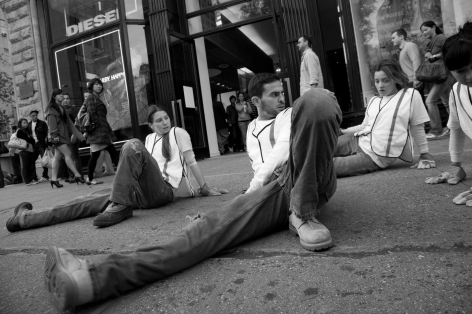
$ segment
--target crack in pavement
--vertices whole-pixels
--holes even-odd
[[[320,252],[316,252],[289,250],[284,251],[276,250],[262,250],[240,249],[236,248],[222,251],[209,258],[246,260],[272,258],[272,257],[293,256],[304,258],[315,257],[321,257],[334,258],[338,257],[342,258],[359,259],[376,256],[384,256],[396,253],[414,252],[419,253],[472,253],[472,245],[465,245],[464,242],[455,242],[452,246],[446,247],[442,247],[434,245],[425,246],[409,245],[397,245],[392,247],[369,251],[348,251],[336,250],[336,246],[330,250],[324,250]],[[121,254],[131,254],[137,250],[119,250],[117,251],[109,249],[91,249],[64,248],[74,255],[81,256],[98,255],[114,253]],[[23,254],[46,254],[47,247],[24,247],[22,248],[0,248],[0,256],[22,253]]]

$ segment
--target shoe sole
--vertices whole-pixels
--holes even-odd
[[[93,225],[97,227],[108,227],[114,225],[115,225],[123,221],[132,217],[133,216],[133,212],[131,211],[132,212],[128,213],[120,218],[121,219],[113,220],[114,221],[107,220],[99,221],[101,220],[95,221],[94,219],[93,224]]]
[[[51,296],[53,305],[60,311],[64,311],[73,307],[76,303],[75,301],[78,294],[78,289],[73,278],[72,277],[63,265],[59,255],[58,249],[55,247],[49,247],[46,255],[45,274],[44,279],[46,288]]]
[[[317,251],[327,249],[333,246],[332,239],[330,238],[329,240],[315,244],[311,244],[305,243],[300,237],[300,243],[303,248],[310,251]],[[290,223],[289,225],[289,232],[294,236],[299,237],[297,230]]]

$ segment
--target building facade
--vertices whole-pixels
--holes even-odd
[[[212,104],[214,94],[227,106],[230,96],[247,92],[247,84],[255,72],[276,72],[283,81],[288,106],[299,96],[300,54],[296,46],[299,36],[307,35],[313,38],[313,49],[319,57],[326,88],[335,92],[343,111],[345,123],[353,124],[362,122],[366,104],[375,93],[371,75],[372,66],[382,58],[397,58],[397,51],[392,47],[389,38],[392,30],[405,27],[411,39],[424,48],[425,43],[419,32],[419,26],[423,21],[432,20],[445,29],[446,36],[452,34],[468,17],[472,17],[472,2],[467,0],[205,0],[0,0],[3,49],[1,58],[0,109],[7,106],[16,114],[15,118],[27,116],[32,109],[39,109],[41,118],[53,89],[59,87],[69,94],[76,112],[82,104],[87,82],[96,76],[105,83],[102,99],[108,108],[108,120],[120,144],[131,137],[143,138],[150,132],[146,115],[148,106],[154,103],[166,108],[175,125],[185,128],[189,132],[198,158],[218,155]]]

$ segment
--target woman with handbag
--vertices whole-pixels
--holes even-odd
[[[103,183],[103,182],[94,180],[94,171],[102,150],[108,151],[112,160],[115,165],[118,165],[118,155],[113,144],[111,137],[113,132],[107,120],[107,109],[105,104],[101,100],[99,96],[103,91],[103,84],[101,80],[96,77],[89,82],[87,86],[90,93],[85,102],[86,109],[88,121],[85,122],[87,144],[90,144],[91,157],[88,164],[88,176],[87,185],[93,185]]]
[[[18,122],[18,129],[16,133],[16,138],[22,140],[26,141],[27,145],[24,149],[20,149],[19,156],[20,154],[21,171],[23,180],[27,186],[34,185],[39,182],[33,179],[34,175],[30,172],[34,169],[31,165],[36,162],[33,159],[33,150],[35,143],[33,136],[28,132],[28,122],[25,118],[21,118]]]
[[[443,81],[434,82],[425,101],[430,119],[431,130],[426,136],[428,140],[438,139],[449,134],[450,131],[447,127],[443,129],[440,115],[438,105],[442,103],[449,113],[449,104],[448,106],[449,93],[454,80],[452,76],[447,72],[447,78]],[[427,52],[425,55],[425,61],[428,62],[441,64],[444,69],[441,50],[447,38],[439,27],[432,21],[427,21],[422,24],[420,28],[424,37],[431,40],[427,45]]]
[[[239,99],[235,106],[236,110],[238,114],[238,124],[241,134],[244,150],[245,152],[246,150],[246,143],[247,131],[249,124],[252,121],[251,116],[252,110],[248,103],[245,100],[245,96],[243,92],[239,92],[238,95],[238,99]]]
[[[77,170],[75,166],[71,151],[69,147],[71,143],[71,135],[74,134],[81,141],[84,139],[81,133],[77,131],[62,105],[63,97],[63,91],[60,89],[55,89],[52,93],[51,99],[46,109],[47,116],[46,117],[49,127],[49,141],[55,147],[54,159],[52,167],[52,174],[51,187],[55,186],[58,188],[64,187],[58,182],[58,174],[60,165],[60,161],[64,158],[67,165],[75,175],[75,181],[78,185],[79,181],[82,185],[85,181]]]

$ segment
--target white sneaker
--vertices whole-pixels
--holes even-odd
[[[38,182],[38,183],[49,182],[49,179],[42,177],[41,178]]]
[[[445,127],[443,132],[442,135],[442,136],[446,136],[450,134],[450,129],[447,127]]]
[[[34,185],[38,184],[38,181],[33,180],[27,184],[25,185],[28,186]]]
[[[302,220],[297,217],[292,213],[289,218],[289,231],[294,235],[299,237],[301,246],[307,250],[314,251],[330,248],[333,245],[331,236],[329,230],[317,220],[313,218],[309,220]]]

